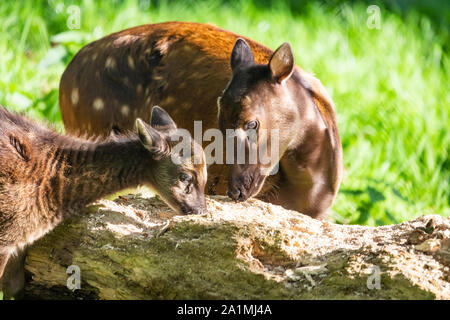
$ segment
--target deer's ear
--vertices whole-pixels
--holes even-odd
[[[159,159],[170,154],[170,148],[165,138],[156,130],[151,126],[145,123],[145,122],[138,118],[136,121],[136,127],[139,139],[141,143],[145,148],[151,152],[155,159]]]
[[[271,58],[269,62],[269,66],[271,71],[272,76],[279,84],[286,80],[292,75],[295,65],[293,53],[290,44],[286,42],[279,47],[274,53]]]
[[[167,133],[177,129],[177,125],[167,112],[163,109],[158,106],[154,106],[151,113],[151,118],[150,122],[151,126],[159,131],[161,131]]]
[[[241,66],[250,65],[254,63],[254,57],[251,49],[247,42],[243,39],[242,38],[238,38],[232,50],[230,63],[232,71],[234,72],[236,68],[240,67]]]

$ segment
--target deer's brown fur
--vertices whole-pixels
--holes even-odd
[[[112,130],[125,130],[131,127],[135,118],[148,116],[152,104],[159,104],[169,112],[180,126],[194,132],[194,120],[202,120],[203,131],[212,128],[239,128],[247,118],[263,109],[266,117],[271,119],[264,124],[270,129],[270,125],[279,127],[284,135],[292,138],[280,155],[280,169],[277,174],[263,179],[264,185],[251,188],[245,192],[234,192],[253,178],[245,175],[248,170],[236,170],[223,165],[211,165],[208,169],[207,191],[211,194],[226,194],[228,189],[233,198],[241,201],[252,195],[316,217],[323,217],[335,198],[341,180],[342,170],[342,152],[333,103],[320,81],[297,66],[279,83],[268,75],[268,65],[274,54],[272,50],[252,40],[208,24],[180,22],[168,22],[140,26],[121,31],[107,36],[84,47],[73,59],[63,74],[60,85],[60,103],[63,120],[67,130],[106,135]],[[235,98],[252,97],[254,102],[259,97],[266,97],[263,108],[250,103],[248,108],[242,109],[241,103],[225,103],[228,108],[218,110],[217,101],[231,80],[237,81],[251,75],[239,72],[234,76],[230,64],[230,56],[238,37],[245,39],[251,50],[253,67],[246,69],[260,85],[248,86],[243,80],[240,94],[235,94]],[[292,108],[283,108],[283,102],[289,95],[293,100],[289,102]]]

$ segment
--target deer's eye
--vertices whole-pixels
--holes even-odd
[[[192,176],[186,173],[181,173],[179,179],[182,182],[186,183],[190,183],[192,180]]]
[[[246,123],[244,129],[245,127],[245,130],[257,129],[258,127],[258,122],[257,120],[254,120],[250,121]]]

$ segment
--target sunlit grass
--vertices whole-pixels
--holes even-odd
[[[81,10],[81,29],[72,31],[67,28],[69,2],[55,1],[2,2],[0,6],[0,103],[13,109],[23,111],[35,118],[45,118],[61,126],[57,99],[59,78],[70,59],[83,45],[104,35],[135,25],[172,20],[208,22],[250,37],[274,49],[286,40],[292,44],[298,64],[318,77],[328,89],[337,107],[339,127],[344,148],[345,175],[337,201],[333,208],[332,219],[342,223],[356,223],[372,225],[395,223],[424,214],[435,213],[450,216],[450,163],[449,159],[450,133],[449,54],[443,50],[443,39],[433,31],[428,20],[416,15],[409,15],[404,20],[381,9],[381,30],[370,29],[365,25],[368,15],[364,6],[341,6],[333,9],[312,5],[299,16],[293,16],[283,5],[257,10],[250,1],[244,1],[239,7],[223,6],[218,2],[179,4],[163,2],[157,7],[146,7],[146,1],[71,2],[79,5]]]

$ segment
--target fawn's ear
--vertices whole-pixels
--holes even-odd
[[[136,127],[139,139],[142,144],[145,148],[151,152],[155,159],[159,159],[170,154],[170,148],[165,138],[154,128],[138,118],[136,121]]]
[[[150,125],[158,131],[163,133],[169,135],[174,132],[177,128],[177,126],[173,119],[170,116],[166,111],[158,106],[154,106],[152,109],[151,116]]]
[[[237,67],[243,66],[250,65],[254,63],[254,57],[251,49],[247,42],[243,39],[242,38],[238,38],[233,48],[231,55],[230,63],[232,71],[234,72]]]
[[[272,76],[278,83],[282,83],[283,81],[288,79],[292,74],[295,66],[293,53],[290,43],[285,42],[275,51],[271,58],[269,62],[269,66],[271,71]]]
[[[31,151],[26,141],[21,141],[18,137],[14,136],[10,136],[10,143],[14,150],[21,159],[25,161],[29,161],[31,157]]]

